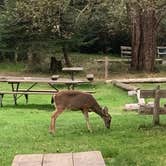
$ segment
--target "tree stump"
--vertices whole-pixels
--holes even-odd
[[[51,57],[50,65],[49,72],[52,73],[56,73],[62,71],[62,62],[61,61],[56,59],[55,57]]]

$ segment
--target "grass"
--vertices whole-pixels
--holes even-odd
[[[21,70],[26,66],[22,63],[20,63],[16,64],[11,62],[6,62],[4,63],[0,63],[0,71],[3,72],[11,72],[11,68],[13,72],[20,72],[20,70]]]
[[[104,79],[104,74],[105,70],[104,63],[99,63],[95,60],[100,59],[104,59],[104,56],[107,56],[112,59],[115,58],[120,58],[120,55],[114,55],[110,54],[106,55],[100,54],[91,54],[73,53],[69,53],[69,57],[74,67],[75,66],[82,66],[84,67],[84,71],[76,74],[77,77],[84,77],[85,79],[86,74],[93,73],[95,77],[95,79]],[[31,75],[38,75],[36,76],[43,75],[51,75],[48,71],[50,64],[50,60],[49,56],[44,54],[42,58],[42,61],[37,63],[38,65],[31,66],[31,68],[27,67],[28,62],[17,63],[17,64],[9,62],[1,62],[0,65],[0,75],[13,75],[13,71],[15,76],[16,75],[24,75],[22,76]],[[130,69],[130,65],[125,63],[109,63],[108,66],[108,79],[119,78],[130,78],[141,77],[139,78],[146,77],[165,77],[166,73],[166,69],[165,64],[161,65],[157,64],[156,67],[157,71],[153,73],[135,72],[131,71]],[[57,60],[62,60],[64,66],[63,57],[60,53],[56,55]],[[64,73],[60,72],[62,73],[58,73],[60,77],[64,77]],[[27,72],[31,71],[31,73]],[[65,73],[65,77],[67,76]]]
[[[83,115],[79,112],[66,111],[58,118],[56,127],[57,129],[55,136],[49,134],[48,129],[50,121],[50,117],[54,108],[50,103],[50,96],[42,95],[43,96],[33,95],[29,96],[29,102],[27,106],[23,97],[19,99],[18,106],[13,106],[13,99],[11,95],[5,95],[3,103],[4,107],[0,108],[0,166],[9,166],[16,154],[50,153],[58,153],[86,151],[97,150],[101,151],[107,166],[145,166],[162,166],[166,165],[166,116],[160,116],[162,125],[156,127],[152,126],[152,116],[146,115],[139,115],[135,112],[127,112],[123,111],[123,106],[127,103],[135,103],[136,99],[133,97],[128,97],[127,93],[111,85],[100,82],[90,86],[86,85],[79,87],[82,90],[93,90],[97,91],[94,95],[98,102],[103,106],[107,106],[112,116],[112,121],[111,130],[105,129],[102,119],[94,113],[90,113],[90,122],[94,133],[88,133]],[[95,78],[104,78],[104,64],[97,64],[94,59],[103,57],[99,55],[77,54],[72,54],[70,58],[75,66],[83,66],[85,70],[83,74],[77,75],[83,77],[87,73],[94,73]],[[165,76],[165,71],[162,70],[160,73],[153,73],[149,74],[143,73],[130,73],[126,67],[128,67],[128,65],[109,65],[109,78],[121,78],[146,77]],[[24,64],[18,64],[8,63],[0,63],[0,75],[24,75],[26,76],[39,75],[42,73],[26,73]],[[136,86],[146,89],[150,89],[155,88],[157,84],[136,84]],[[10,85],[4,83],[0,83],[0,90],[7,90],[11,89]],[[45,84],[37,87],[37,89],[48,89]],[[161,88],[165,90],[166,84],[161,84]],[[24,84],[22,88],[28,87],[28,84]],[[164,104],[166,100],[162,98],[162,104]],[[65,87],[59,86],[60,90]],[[48,73],[43,74],[48,76]]]
[[[9,95],[4,97],[4,107],[0,108],[0,166],[7,166],[11,165],[12,160],[16,154],[48,153],[54,153],[73,152],[97,150],[101,151],[107,166],[135,166],[133,165],[142,166],[162,166],[166,165],[166,117],[161,115],[161,126],[153,127],[152,124],[152,116],[139,115],[135,112],[125,112],[122,110],[125,103],[132,103],[136,101],[136,99],[132,97],[128,97],[126,92],[123,91],[118,88],[114,87],[111,84],[97,83],[92,86],[84,86],[79,88],[84,89],[93,89],[97,92],[93,95],[102,106],[107,105],[112,116],[112,121],[111,130],[105,129],[102,119],[94,113],[90,113],[90,122],[93,130],[92,134],[88,132],[85,123],[84,117],[79,111],[77,112],[66,111],[57,119],[56,132],[55,136],[49,134],[48,130],[51,114],[54,108],[50,104],[50,96],[33,96],[29,96],[29,104],[25,105],[24,98],[20,98],[19,105],[17,106],[13,106],[13,101],[12,96]],[[1,88],[10,89],[9,85],[5,84],[1,84]],[[149,83],[150,88],[155,86]]]

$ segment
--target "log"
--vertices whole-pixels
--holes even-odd
[[[144,105],[145,103],[145,99],[140,97],[140,90],[137,90],[137,95],[136,93],[138,102],[140,105]]]
[[[127,84],[117,81],[114,81],[112,82],[113,84],[114,85],[128,91],[136,91],[138,88],[134,86]]]
[[[138,103],[141,104],[145,104],[145,99],[140,97],[140,90],[136,90],[138,91],[128,91],[128,96],[132,96],[136,95],[137,97]]]
[[[129,91],[128,92],[128,96],[132,96],[137,95],[137,91],[133,90]]]
[[[140,105],[137,103],[134,103],[130,104],[125,104],[125,106],[124,110],[128,111],[129,110],[139,110],[140,109]]]
[[[111,80],[106,80],[106,83],[111,83],[115,81],[125,83],[162,83],[166,82],[166,77],[160,77],[158,78],[139,78],[129,79],[125,79]]]
[[[139,110],[142,105],[145,105],[145,99],[144,98],[140,98],[140,90],[139,89],[135,91],[128,91],[128,95],[132,96],[135,95],[137,96],[138,103],[132,104],[126,104],[125,106],[125,110]]]

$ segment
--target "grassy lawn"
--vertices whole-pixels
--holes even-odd
[[[124,104],[136,102],[136,99],[127,96],[127,93],[109,84],[100,83],[96,83],[96,85],[90,86],[84,86],[80,89],[93,89],[97,92],[94,95],[98,102],[103,106],[107,105],[112,116],[112,124],[110,130],[105,128],[102,119],[94,113],[90,113],[90,121],[93,132],[89,133],[86,127],[84,118],[81,112],[76,112],[66,111],[57,119],[56,132],[55,136],[49,134],[48,130],[51,114],[54,108],[50,103],[50,96],[29,96],[29,102],[26,106],[24,98],[20,98],[18,106],[13,106],[13,101],[11,95],[4,97],[4,107],[0,108],[0,166],[7,166],[11,165],[12,160],[16,154],[47,153],[54,153],[73,152],[97,150],[101,151],[106,163],[106,165],[125,166],[133,165],[160,166],[166,165],[166,117],[161,115],[161,122],[162,126],[152,127],[152,116],[139,115],[135,112],[127,112],[123,111]],[[1,88],[10,88],[9,85],[1,83]]]
[[[69,53],[69,57],[73,66],[81,66],[85,69],[83,71],[76,74],[77,77],[84,77],[85,79],[86,74],[94,73],[95,79],[104,79],[104,73],[105,68],[104,63],[100,62],[99,64],[96,60],[105,58],[107,55],[109,59],[116,59],[120,58],[120,55],[111,55],[113,54],[105,55],[105,56],[101,54],[92,54],[74,53],[70,52],[72,53]],[[28,68],[27,64],[29,64],[25,61],[21,62],[19,62],[16,64],[8,61],[6,62],[0,62],[0,75],[13,75],[18,76],[16,75],[29,76],[46,76],[51,75],[48,71],[50,64],[50,58],[46,57],[48,58],[42,59],[42,62],[40,66],[42,69],[41,71],[39,70],[36,71],[33,67]],[[166,73],[166,64],[161,65],[157,64],[156,67],[156,72],[152,73],[137,72],[131,71],[130,66],[130,64],[126,63],[109,63],[108,66],[108,79],[121,78],[131,78],[140,77],[138,78],[147,77],[165,77]],[[69,75],[63,72],[59,72],[60,77],[65,77]],[[59,55],[56,55],[57,60],[61,60],[63,59],[62,54],[57,54]],[[62,61],[63,66],[64,62]],[[35,64],[34,67],[35,69]]]

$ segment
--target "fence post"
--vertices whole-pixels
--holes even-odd
[[[105,60],[105,80],[107,80],[108,76],[108,57],[106,55]]]
[[[153,112],[153,125],[159,125],[160,121],[159,120],[159,115],[160,101],[160,95],[159,94],[160,90],[160,86],[157,86],[157,88],[155,90],[154,107]]]

